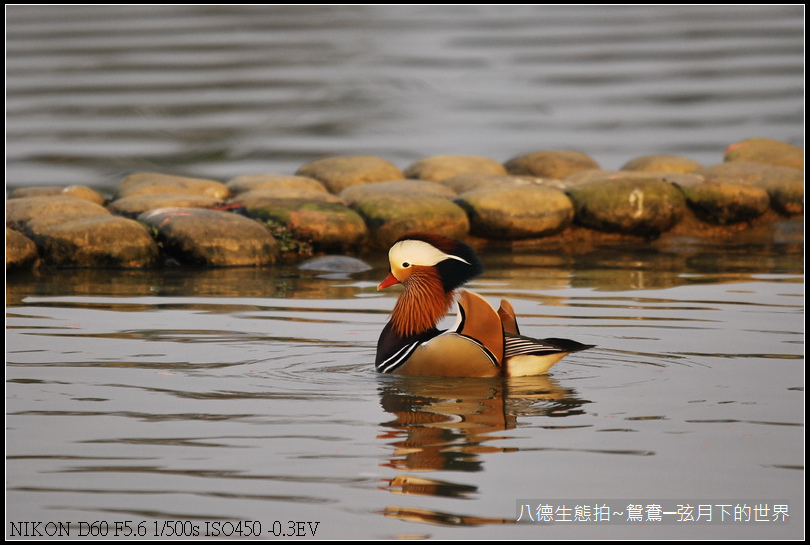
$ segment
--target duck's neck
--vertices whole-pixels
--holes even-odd
[[[394,329],[403,338],[422,333],[436,327],[439,321],[447,314],[454,300],[454,292],[445,292],[440,279],[436,274],[424,273],[426,274],[412,274],[404,286],[404,290],[397,301],[393,310],[391,320]]]

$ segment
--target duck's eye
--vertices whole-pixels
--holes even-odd
[[[410,263],[408,262],[403,262],[402,265],[403,268],[407,268],[410,267]]]

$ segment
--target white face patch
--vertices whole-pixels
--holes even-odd
[[[454,259],[469,264],[469,262],[459,257],[444,253],[432,245],[423,241],[415,240],[405,240],[397,243],[389,250],[389,259],[392,271],[404,269],[414,265],[421,266],[433,266],[447,259]]]

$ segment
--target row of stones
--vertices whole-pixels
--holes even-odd
[[[169,261],[198,266],[258,266],[275,262],[281,255],[309,255],[312,251],[346,253],[386,247],[404,232],[415,230],[438,232],[459,238],[469,236],[510,240],[550,237],[575,224],[597,231],[652,238],[674,227],[688,213],[711,225],[728,225],[751,221],[771,210],[785,216],[803,215],[804,200],[803,149],[770,139],[749,139],[728,147],[723,163],[707,167],[682,157],[663,155],[646,156],[629,162],[618,171],[602,170],[590,156],[573,151],[541,151],[520,155],[503,164],[483,157],[435,156],[419,160],[403,171],[383,158],[367,156],[339,157],[311,161],[293,175],[265,174],[242,176],[226,182],[149,173],[132,174],[121,182],[112,201],[85,186],[30,188],[13,191],[6,205],[7,235],[7,267],[26,267],[39,260],[54,266],[93,267],[148,267]]]

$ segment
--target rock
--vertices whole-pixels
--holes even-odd
[[[64,195],[84,199],[100,205],[104,205],[106,201],[105,196],[93,189],[82,185],[72,185],[64,188],[61,192]]]
[[[759,187],[735,183],[699,180],[688,183],[676,183],[686,198],[688,204],[698,218],[709,223],[720,225],[726,225],[752,220],[762,215],[769,209],[770,201],[767,191]]]
[[[460,174],[475,173],[504,175],[507,171],[502,164],[489,158],[472,156],[447,155],[429,157],[413,162],[404,172],[406,178],[412,178],[437,182],[447,179]]]
[[[574,173],[586,170],[592,170],[600,168],[597,162],[586,154],[576,151],[537,151],[514,157],[505,163],[506,170],[513,175],[526,175],[544,178],[551,178],[562,179]]]
[[[326,158],[310,162],[299,168],[295,175],[314,178],[324,184],[330,192],[337,193],[350,186],[405,178],[401,170],[387,160],[373,156],[348,156]]]
[[[300,264],[298,268],[302,270],[306,270],[324,272],[345,274],[368,271],[373,268],[364,261],[350,256],[334,255],[328,255],[326,256],[321,256],[310,259]]]
[[[572,186],[566,191],[574,204],[575,220],[580,225],[601,231],[653,238],[670,229],[676,224],[686,210],[685,198],[678,188],[653,176],[633,173],[620,173]]]
[[[407,193],[416,195],[442,197],[448,199],[454,198],[456,194],[453,190],[441,184],[435,182],[420,180],[403,179],[383,182],[379,182],[357,186],[350,186],[340,192],[339,196],[349,207],[372,194],[396,194]]]
[[[661,154],[655,154],[636,158],[626,163],[620,170],[625,171],[663,173],[690,173],[702,167],[701,164],[695,161],[681,156]]]
[[[254,174],[236,177],[226,182],[226,186],[234,196],[248,191],[259,190],[291,189],[304,190],[308,190],[314,192],[327,192],[326,187],[319,181],[309,177],[275,174]]]
[[[38,258],[37,248],[34,242],[22,234],[12,229],[6,228],[6,271],[12,270],[27,269],[33,266],[36,262]]]
[[[109,204],[109,210],[116,214],[128,217],[135,218],[147,211],[168,208],[212,208],[224,205],[224,201],[215,197],[200,195],[161,193],[153,194],[135,194],[117,199]]]
[[[754,185],[767,191],[773,208],[784,215],[798,215],[803,214],[804,197],[804,170],[790,167],[778,167],[758,162],[744,161],[734,161],[714,165],[700,169],[694,173],[700,175],[708,182],[748,185]]]
[[[247,208],[257,208],[269,203],[282,200],[311,201],[316,202],[328,202],[340,204],[344,204],[341,198],[325,191],[313,191],[309,189],[283,188],[277,188],[275,189],[257,189],[244,192],[237,195],[228,201],[231,204],[237,204]]]
[[[6,201],[6,226],[22,230],[24,224],[34,218],[64,213],[70,213],[77,212],[83,214],[87,217],[99,215],[111,215],[107,209],[99,205],[83,199],[61,195],[59,196],[41,196],[17,198]]]
[[[788,216],[804,215],[804,189],[805,183],[803,170],[787,167],[771,167],[763,177],[763,178],[756,182],[756,186],[765,189],[770,197],[771,207],[781,214]]]
[[[490,174],[470,173],[468,174],[462,174],[442,180],[441,185],[445,186],[449,188],[459,195],[468,191],[479,189],[497,187],[507,187],[523,185],[544,185],[547,180],[528,176],[519,176]]]
[[[30,197],[49,196],[57,196],[62,195],[63,186],[33,186],[31,187],[24,187],[15,189],[9,194],[8,198],[13,199]]]
[[[57,222],[40,219],[30,221],[29,226],[34,233],[32,237],[38,248],[43,261],[50,265],[60,267],[100,268],[137,268],[150,267],[157,264],[159,253],[157,245],[145,228],[136,221],[113,215],[101,215],[93,217]]]
[[[132,195],[162,193],[194,195],[204,196],[222,200],[226,199],[230,196],[230,192],[224,184],[215,180],[187,177],[156,173],[135,173],[125,178],[119,185],[117,193],[119,197],[127,197]]]
[[[340,202],[327,202],[321,199],[275,199],[267,198],[244,202],[247,215],[258,220],[270,222],[281,226],[293,240],[279,240],[285,247],[282,251],[288,251],[301,242],[308,244],[319,250],[345,250],[355,249],[365,242],[368,230],[362,218],[353,210]],[[277,232],[278,238],[285,233]]]
[[[751,138],[729,145],[725,152],[724,158],[725,162],[742,161],[753,161],[771,165],[804,169],[804,152],[803,148],[781,141],[765,138]]]
[[[263,266],[275,262],[279,252],[278,246],[272,235],[260,223],[240,215],[221,211],[191,208],[168,208],[150,211],[140,215],[138,221],[156,230],[158,241],[163,245],[165,253],[182,264],[194,266]]]
[[[510,187],[500,187],[476,189],[459,195],[454,201],[467,211],[470,221],[471,234],[487,238],[506,239],[536,238],[559,232],[572,222],[574,214],[572,202],[561,190],[535,185],[521,185]]]
[[[388,193],[376,192],[356,201],[351,205],[365,221],[370,233],[370,241],[377,248],[388,248],[400,236],[409,231],[429,231],[456,238],[463,238],[469,233],[469,220],[464,210],[447,198],[428,195],[394,192]]]

